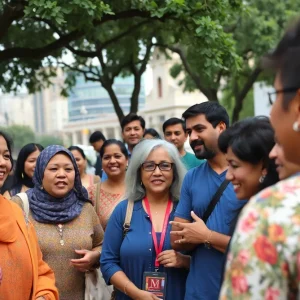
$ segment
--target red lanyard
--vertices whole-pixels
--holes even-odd
[[[157,270],[159,267],[159,263],[157,259],[157,257],[162,251],[165,238],[168,224],[169,217],[171,212],[171,206],[172,202],[169,198],[165,214],[164,220],[162,233],[161,234],[160,245],[158,246],[157,238],[156,233],[153,226],[152,217],[150,209],[150,207],[148,199],[145,197],[144,201],[146,209],[152,223],[152,236],[155,249],[156,252],[155,267]]]

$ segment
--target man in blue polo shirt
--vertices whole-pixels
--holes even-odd
[[[225,109],[219,104],[215,102],[205,102],[192,106],[183,113],[186,124],[186,130],[190,138],[190,144],[197,158],[208,160],[200,166],[190,170],[185,177],[182,187],[180,200],[176,210],[175,217],[171,235],[172,247],[178,251],[182,250],[191,251],[191,264],[186,286],[185,300],[203,299],[208,300],[217,300],[221,284],[221,279],[224,260],[224,253],[229,243],[232,224],[240,210],[246,202],[237,200],[232,185],[228,184],[206,223],[197,217],[202,218],[208,206],[219,187],[225,179],[228,164],[224,154],[218,149],[218,137],[229,126],[229,118]],[[194,220],[197,222],[188,224]]]

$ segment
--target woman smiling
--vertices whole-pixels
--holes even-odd
[[[14,196],[18,193],[27,191],[28,189],[33,187],[34,185],[32,181],[36,164],[37,159],[40,153],[44,148],[38,144],[31,143],[24,146],[20,151],[17,160],[16,165],[16,169],[13,176],[13,187],[8,191],[4,192],[4,197],[9,199]]]
[[[92,201],[94,205],[102,227],[105,229],[112,212],[118,203],[125,198],[125,176],[128,163],[128,152],[124,144],[120,141],[114,139],[110,139],[105,141],[100,151],[100,157],[102,157],[102,166],[103,170],[107,176],[107,180],[94,185],[88,188],[89,197]]]
[[[96,266],[99,261],[101,246],[103,235],[103,231],[93,207],[87,197],[87,192],[82,186],[78,169],[74,158],[70,151],[61,146],[53,145],[43,150],[38,158],[33,179],[35,186],[26,192],[29,201],[30,213],[30,220],[35,226],[43,255],[46,262],[51,266],[55,273],[61,300],[77,299],[84,300],[85,284],[85,272]],[[19,205],[23,207],[23,203],[19,197],[15,196],[12,200],[16,201]]]
[[[173,220],[175,211],[179,198],[180,190],[185,171],[177,150],[174,145],[162,140],[149,139],[141,141],[134,149],[126,176],[126,188],[128,199],[119,203],[113,212],[106,229],[101,260],[101,270],[106,282],[114,285],[117,290],[116,300],[135,299],[158,299],[164,295],[165,300],[180,300],[184,298],[186,277],[190,262],[189,257],[172,250],[170,242],[170,228],[169,221]],[[129,229],[125,237],[123,226],[128,205],[132,205],[133,209]],[[158,291],[154,292],[148,278],[158,279],[162,288]]]
[[[300,294],[300,176],[299,172],[254,196],[243,210],[231,243],[220,299],[230,299],[234,298],[245,299],[299,299]],[[276,71],[275,92],[269,94],[270,103],[274,102],[270,116],[271,123],[275,131],[275,135],[283,150],[287,160],[296,164],[300,164],[300,31],[300,19],[296,24],[288,30],[274,51],[266,57],[267,65]]]
[[[226,158],[228,162],[228,170],[226,175],[226,179],[232,182],[237,198],[241,200],[248,200],[262,189],[274,184],[278,181],[278,175],[276,171],[276,166],[274,160],[269,158],[269,154],[275,144],[274,133],[269,120],[267,117],[255,117],[240,121],[234,124],[221,134],[218,141],[220,150],[226,154]]]

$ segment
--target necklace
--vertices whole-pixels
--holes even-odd
[[[60,242],[61,246],[64,246],[65,243],[63,237],[63,224],[58,224],[57,227],[59,228],[57,228],[60,238]]]

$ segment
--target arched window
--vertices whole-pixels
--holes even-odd
[[[159,98],[163,97],[162,96],[162,81],[160,77],[159,77],[157,81],[158,95]]]

